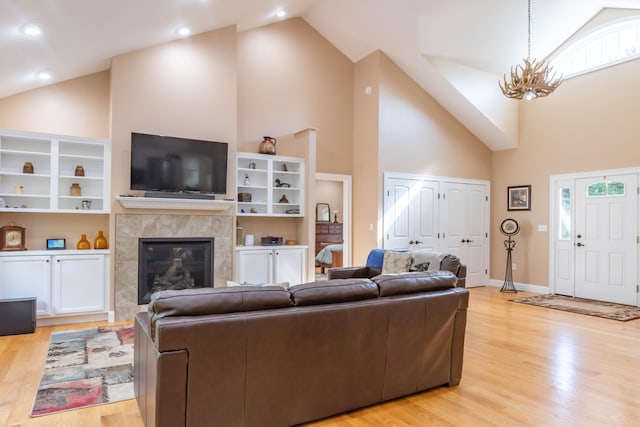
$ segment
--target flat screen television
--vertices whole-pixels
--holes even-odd
[[[224,142],[211,141],[138,133],[131,133],[131,190],[143,190],[153,192],[220,194],[227,194],[227,162],[228,144]]]

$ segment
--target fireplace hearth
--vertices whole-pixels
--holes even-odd
[[[138,246],[138,304],[146,304],[150,302],[151,294],[162,290],[176,290],[209,287],[213,287],[214,281],[214,238],[189,237],[191,238],[140,238]]]

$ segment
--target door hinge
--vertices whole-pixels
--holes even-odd
[[[488,274],[488,270],[486,268],[485,270],[485,274]]]
[[[437,238],[440,239],[440,233],[437,233]]]
[[[387,241],[388,239],[389,241],[390,236],[388,233],[386,236]]]
[[[640,244],[640,236],[637,236],[637,244]]]
[[[488,233],[485,233],[485,238],[488,238]]]
[[[438,193],[438,199],[442,198],[441,197],[441,193]]]
[[[488,201],[488,196],[485,196],[485,201],[489,202]]]
[[[391,196],[390,195],[390,191],[388,189],[387,191],[387,197]]]

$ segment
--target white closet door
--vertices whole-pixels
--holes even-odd
[[[467,287],[488,285],[488,233],[486,226],[488,215],[488,194],[487,185],[451,182],[444,182],[442,186],[442,193],[440,207],[440,228],[442,235],[440,251],[457,255],[467,267]]]
[[[438,183],[433,181],[412,179],[390,178],[386,183],[384,207],[385,205],[384,224],[384,247],[390,249],[423,249],[438,250]]]

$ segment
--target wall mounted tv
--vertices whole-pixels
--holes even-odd
[[[137,133],[131,133],[131,190],[138,190],[179,193],[226,194],[227,186],[227,162],[228,144],[223,142],[209,141],[166,136]]]

